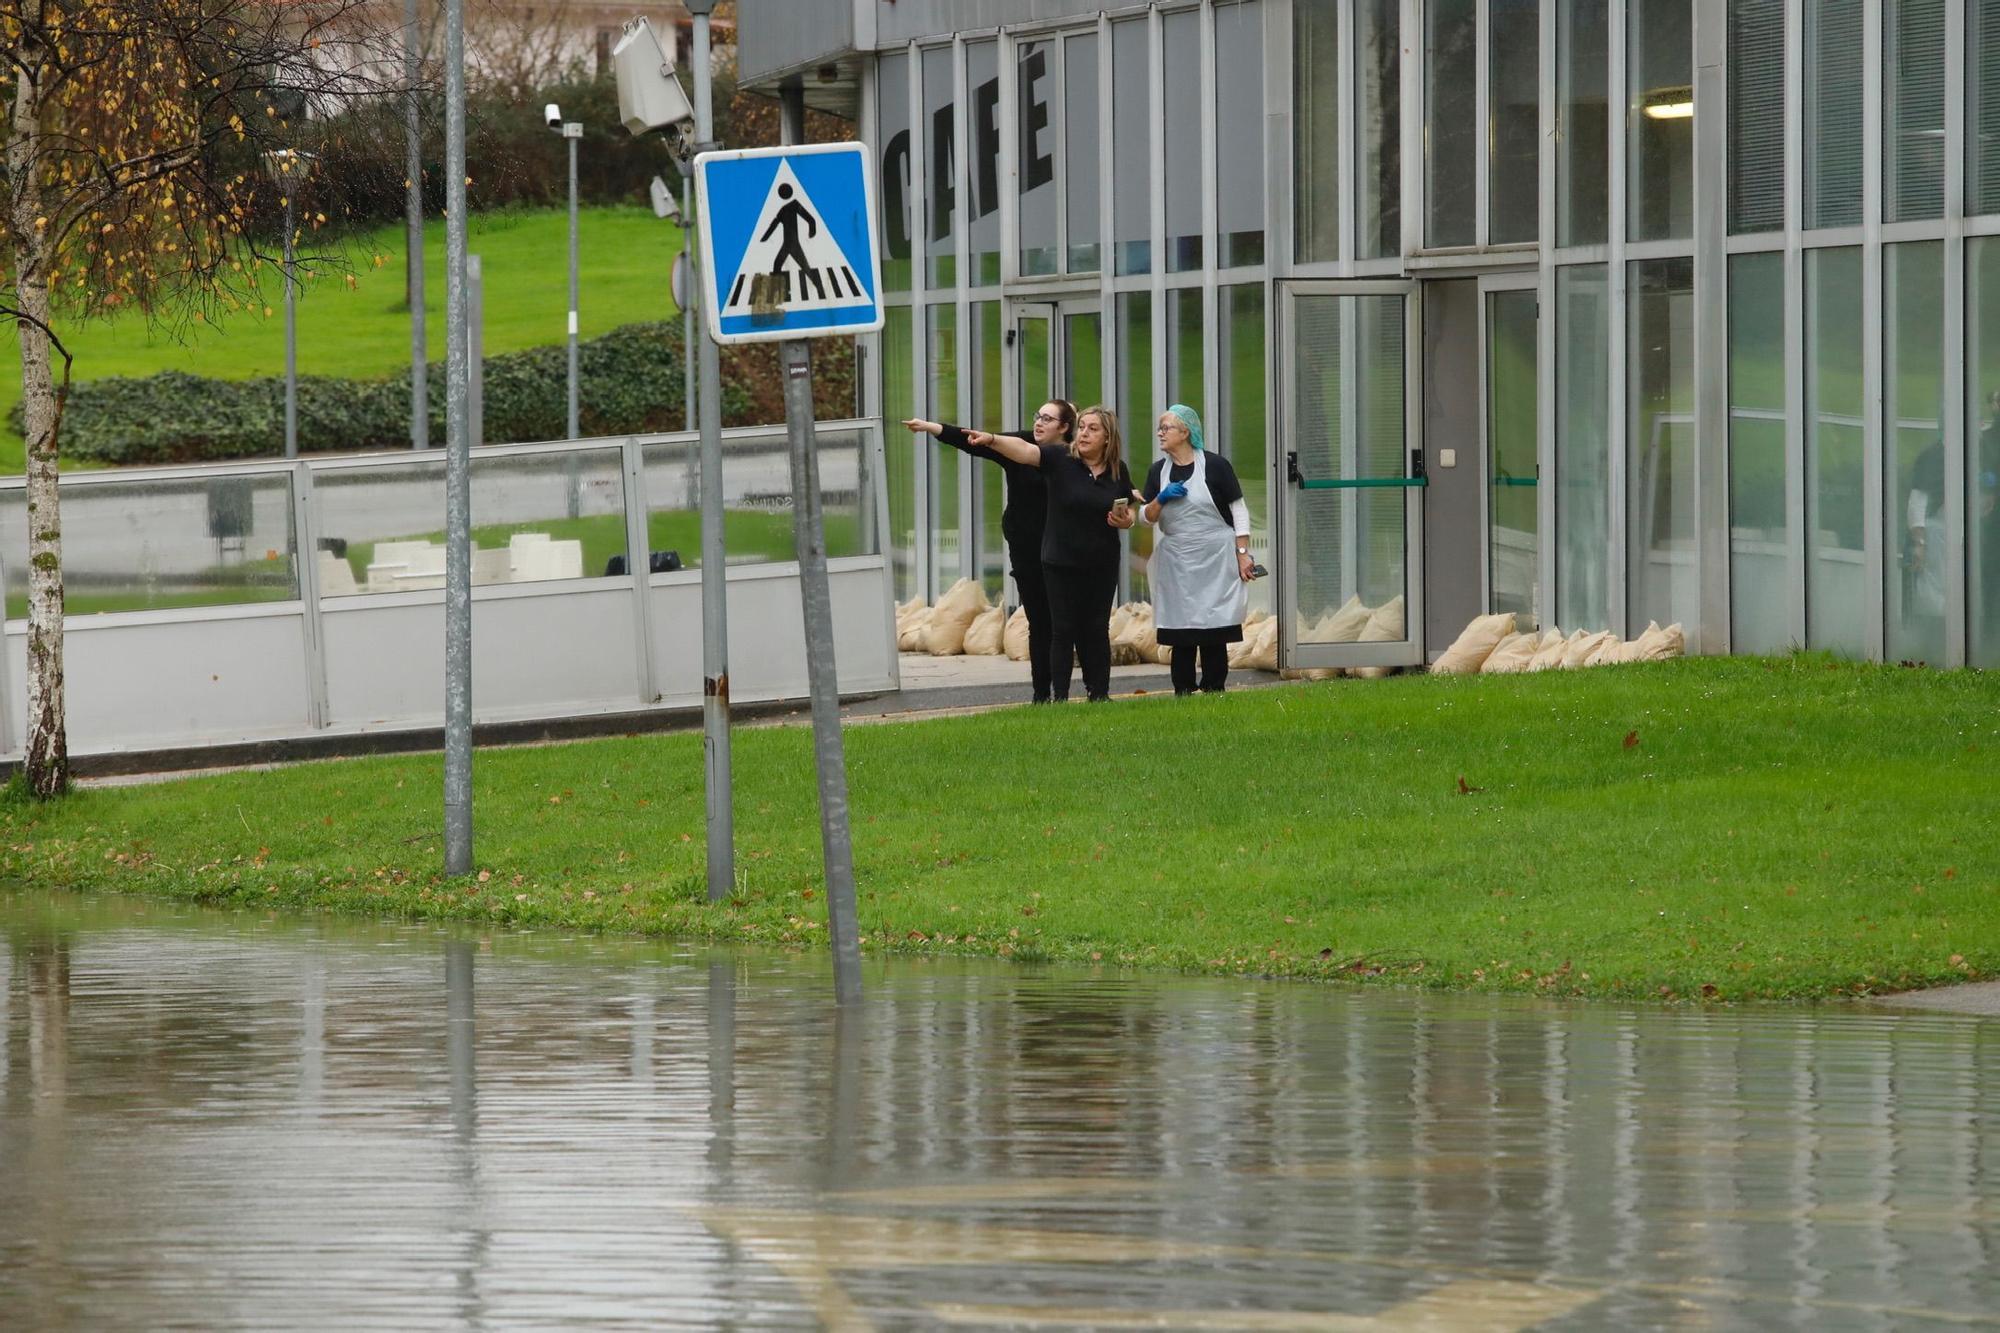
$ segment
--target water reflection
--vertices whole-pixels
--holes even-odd
[[[1648,1011],[928,964],[876,967],[866,1004],[835,1010],[820,962],[617,943],[202,914],[154,905],[9,895],[0,911],[0,1325],[543,1324],[579,1318],[649,1325],[1356,1327],[1852,1326],[1993,1319],[2000,1056],[1984,1020],[1829,1009]]]

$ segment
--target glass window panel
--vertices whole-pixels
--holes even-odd
[[[618,448],[472,457],[470,476],[474,582],[519,582],[606,576],[625,572],[627,550],[622,452]],[[776,516],[773,532],[781,532],[786,554],[776,558],[792,559],[788,474],[775,488],[765,474],[741,468],[733,450],[727,457],[725,503],[733,516],[756,511],[760,518]],[[685,565],[699,563],[699,527],[683,547],[683,531],[654,529],[654,550],[680,549]],[[504,578],[500,551],[508,551]],[[441,549],[444,536],[440,525],[436,538]]]
[[[1401,254],[1400,120],[1401,116],[1399,26],[1400,0],[1357,0],[1355,16],[1356,69],[1359,109],[1356,155],[1356,242],[1358,258],[1373,258]]]
[[[1155,420],[1160,407],[1153,392],[1152,348],[1153,340],[1151,294],[1144,292],[1130,292],[1117,295],[1116,407],[1126,434],[1126,453],[1134,480],[1143,483],[1144,474],[1156,455]],[[1146,563],[1152,547],[1152,529],[1141,523],[1130,531],[1127,577],[1131,597],[1142,601],[1150,598],[1145,579]]]
[[[1263,6],[1256,0],[1244,0],[1232,5],[1218,5],[1213,13],[1216,69],[1218,265],[1226,267],[1262,264],[1264,257],[1265,154],[1261,90],[1263,85]]]
[[[782,428],[725,434],[724,447],[726,560],[731,566],[795,561],[794,502],[787,442]],[[700,464],[698,439],[684,438],[645,445],[642,452],[649,517],[649,566],[661,564],[666,552],[678,553],[680,569],[700,567]],[[872,522],[873,490],[864,459],[871,432],[824,424],[816,429],[814,448],[819,459],[827,554],[833,558],[873,553],[877,550]],[[523,561],[562,565],[561,550],[538,554],[529,547],[559,545],[567,525],[562,520],[528,519],[506,527],[492,548],[491,578],[482,577],[479,556],[474,557],[474,583],[498,582],[506,558],[514,560],[513,582],[524,582]],[[600,575],[612,568],[611,555],[623,553],[623,517],[595,513],[596,504],[585,511],[597,535],[583,535],[585,575]],[[587,483],[614,476],[623,463],[618,450],[599,450],[590,461]],[[474,463],[474,522],[484,528],[478,460]],[[544,492],[560,464],[545,464]]]
[[[59,500],[65,542],[63,552],[64,609],[67,616],[298,600],[290,474],[274,473],[178,479],[62,484]],[[11,557],[4,561],[6,616],[14,620],[27,616],[28,534],[25,491],[0,491],[0,540]],[[345,543],[324,543],[319,557],[323,583],[340,587],[339,575],[327,576],[328,566],[341,567]],[[441,489],[435,513],[442,513]]]
[[[1004,420],[1002,310],[999,301],[984,301],[971,304],[971,424],[981,429],[996,431],[1008,429],[1013,424]],[[979,520],[979,572],[990,598],[999,599],[1007,566],[1001,521],[1005,498],[1004,475],[999,467],[991,465],[972,465],[975,505]]]
[[[916,595],[916,461],[925,445],[932,443],[926,438],[898,430],[885,438],[884,482],[887,492],[889,550],[895,599],[902,601]],[[912,309],[908,305],[888,306],[881,338],[883,416],[888,422],[919,414],[916,391]]]
[[[1167,291],[1167,401],[1159,404],[1157,410],[1162,410],[1172,401],[1200,408],[1204,397],[1203,355],[1205,330],[1202,293],[1199,288],[1178,288]]]
[[[1628,636],[1635,636],[1651,621],[1693,627],[1700,617],[1695,518],[1695,432],[1693,412],[1693,262],[1686,257],[1633,263],[1629,267],[1628,317]]]
[[[1885,593],[1885,655],[1887,659],[1943,663],[1946,599],[1946,556],[1951,541],[1944,510],[1947,479],[1943,433],[1943,245],[1935,241],[1887,246],[1884,251],[1884,380],[1886,392],[1885,509],[1892,554]]]
[[[1556,383],[1556,623],[1567,630],[1609,628],[1609,455],[1610,439],[1608,361],[1610,326],[1607,271],[1603,265],[1567,266],[1557,270]]]
[[[934,447],[924,453],[927,465],[926,493],[933,581],[940,592],[964,572],[961,566],[960,479],[966,456],[954,449]],[[926,311],[926,360],[931,418],[950,420],[958,415],[958,370],[960,357],[955,306],[948,304],[932,304]]]
[[[1061,87],[1057,43],[1050,41],[1027,41],[1019,45],[1016,94],[1018,112],[1017,177],[1019,185],[1018,216],[1021,274],[1028,276],[1056,274],[1060,193],[1056,177],[1058,148],[1056,115]]]
[[[1266,406],[1266,334],[1264,289],[1261,284],[1240,284],[1220,288],[1219,364],[1221,368],[1220,452],[1229,459],[1242,485],[1251,521],[1253,550],[1265,554],[1269,518],[1268,429]],[[1263,584],[1253,584],[1250,590],[1253,604],[1268,611],[1268,595]]]
[[[1338,137],[1339,133],[1338,12],[1335,0],[1294,0],[1294,220],[1296,260],[1302,264],[1338,260]]]
[[[1558,246],[1602,244],[1607,237],[1609,123],[1607,97],[1609,26],[1606,0],[1557,0],[1557,100],[1558,104],[1556,197]]]
[[[925,229],[926,285],[932,288],[956,285],[956,242],[958,185],[955,167],[953,52],[949,46],[922,51],[923,101],[924,106],[926,223]]]
[[[1492,243],[1532,242],[1538,237],[1539,153],[1539,0],[1489,0],[1490,97],[1488,235]]]
[[[2000,238],[1984,237],[1968,241],[1966,311],[1967,375],[1967,444],[1968,662],[1983,668],[2000,667],[2000,503],[2000,401]]]
[[[1479,142],[1476,103],[1477,85],[1477,37],[1479,0],[1429,0],[1423,7],[1425,18],[1424,156],[1426,209],[1424,242],[1431,247],[1465,246],[1475,243],[1475,174]]]
[[[1808,645],[1859,657],[1864,653],[1864,518],[1863,463],[1865,444],[1863,409],[1862,255],[1858,247],[1809,250],[1806,254],[1806,528]]]
[[[884,55],[877,64],[877,106],[882,148],[881,171],[881,204],[884,290],[894,292],[910,290],[912,184],[909,97],[910,90],[909,57],[905,54]]]
[[[1060,380],[1064,395],[1079,408],[1107,403],[1103,390],[1102,317],[1095,309],[1085,312],[1068,311],[1063,315],[1064,330],[1063,345],[1064,363]]]
[[[1883,108],[1885,221],[1937,219],[1943,215],[1943,173],[1945,118],[1945,80],[1949,62],[1945,49],[1946,0],[1891,0],[1884,13],[1884,65],[1886,80]]]
[[[966,44],[967,85],[972,104],[968,133],[969,172],[966,180],[969,214],[969,252],[970,280],[973,285],[992,286],[1000,281],[1000,214],[999,163],[1000,155],[998,54],[996,42],[985,40]]]
[[[1112,25],[1113,83],[1113,218],[1116,270],[1119,275],[1151,272],[1151,205],[1150,90],[1152,78],[1148,24],[1142,17],[1117,21]]]
[[[1489,528],[1490,612],[1513,612],[1522,627],[1537,627],[1540,621],[1538,467],[1539,407],[1537,389],[1537,293],[1532,290],[1496,292],[1489,296],[1487,354],[1487,427],[1490,452],[1489,479]]]
[[[1786,0],[1731,0],[1728,21],[1728,152],[1729,230],[1734,233],[1776,230],[1784,225],[1785,19]]]
[[[1966,156],[1966,213],[2000,213],[2000,0],[1969,0],[1967,19],[1968,26]]]
[[[1201,167],[1202,97],[1199,12],[1185,9],[1162,16],[1164,116],[1162,131],[1168,150],[1166,154],[1165,205],[1166,267],[1168,272],[1196,271],[1203,266],[1204,196]]]
[[[1805,11],[1805,214],[1806,227],[1857,226],[1862,220],[1864,70],[1863,66],[1864,0],[1806,0]]]
[[[1630,90],[1626,119],[1627,143],[1628,236],[1635,241],[1690,237],[1693,203],[1692,0],[1633,0],[1628,13],[1628,86]]]
[[[1101,266],[1100,179],[1099,73],[1096,35],[1069,36],[1064,46],[1066,215],[1068,272],[1095,273]]]
[[[1745,653],[1780,653],[1794,646],[1790,630],[1796,570],[1791,555],[1787,494],[1788,467],[1785,354],[1785,267],[1782,253],[1736,255],[1729,260],[1728,290],[1730,427],[1729,446],[1732,650]]]

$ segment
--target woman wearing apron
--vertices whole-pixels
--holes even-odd
[[[1159,417],[1157,435],[1164,457],[1154,463],[1145,480],[1143,517],[1160,530],[1148,566],[1159,643],[1174,648],[1170,668],[1176,695],[1190,694],[1197,688],[1197,655],[1200,662],[1199,687],[1203,692],[1222,692],[1228,671],[1227,644],[1242,639],[1248,584],[1254,565],[1249,553],[1249,515],[1241,486],[1228,461],[1205,452],[1200,418],[1191,407],[1175,404]]]

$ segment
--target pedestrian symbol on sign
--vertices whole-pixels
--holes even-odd
[[[721,311],[724,317],[749,315],[756,324],[772,323],[791,313],[873,305],[837,240],[833,237],[788,162],[780,162]]]

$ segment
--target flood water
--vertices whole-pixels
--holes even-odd
[[[1991,1020],[1821,1008],[1633,1009],[950,963],[871,963],[865,1003],[836,1014],[820,960],[613,941],[228,913],[0,890],[0,1324],[10,1328],[463,1327],[1245,1328],[1901,1328],[1992,1324],[2000,1307],[2000,1039]]]

